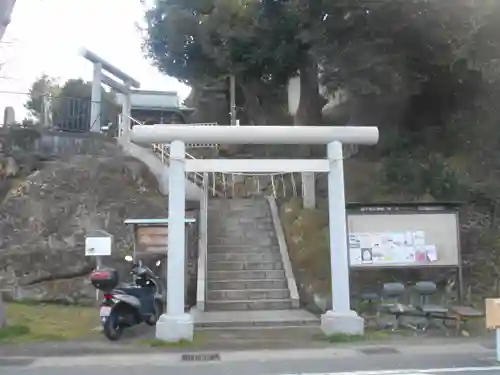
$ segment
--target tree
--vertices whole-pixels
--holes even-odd
[[[467,85],[460,83],[468,80],[469,71],[465,49],[469,42],[475,9],[469,0],[392,0],[368,1],[356,0],[350,1],[342,0],[333,2],[325,2],[322,38],[315,49],[321,68],[322,80],[332,94],[341,87],[350,96],[350,122],[358,125],[369,124],[417,127],[424,123],[431,126],[445,122],[445,118],[461,103],[460,96]]]
[[[25,108],[28,109],[29,113],[36,119],[40,122],[43,120],[43,113],[45,106],[47,102],[46,99],[51,96],[58,96],[60,89],[56,80],[52,78],[45,74],[44,74],[34,82],[29,92],[29,99],[25,104]]]
[[[309,4],[316,4],[316,1],[296,0],[257,1],[215,0],[161,0],[146,13],[147,26],[145,44],[148,55],[162,72],[175,77],[189,84],[199,86],[204,84],[223,80],[232,74],[236,76],[237,82],[245,100],[245,107],[254,123],[269,123],[267,116],[270,107],[283,106],[286,99],[286,85],[289,78],[299,72],[305,83],[302,87],[307,91],[302,97],[301,107],[306,109],[299,111],[298,121],[302,123],[317,123],[321,121],[321,112],[322,102],[318,91],[316,65],[311,50],[311,36],[306,33],[314,22],[302,21],[320,14]],[[303,4],[302,8],[298,7],[298,3]]]
[[[493,0],[484,0],[482,1],[476,0],[474,17],[471,23],[473,26],[470,35],[470,40],[466,52],[470,58],[469,61],[472,66],[482,71],[487,82],[498,81],[500,70],[500,41],[498,37],[500,30],[500,25],[498,21],[500,14],[500,2]]]
[[[53,122],[54,126],[62,130],[73,131],[89,131],[91,126],[90,120],[92,84],[81,79],[69,79],[62,87],[58,97],[53,99]],[[116,102],[114,94],[103,89],[102,91],[101,114],[101,124],[107,124],[109,123],[116,124],[118,120],[119,108]]]
[[[454,64],[467,41],[466,37],[470,32],[470,20],[472,13],[468,0],[413,0],[347,1],[326,2],[323,39],[317,51],[329,84],[344,87],[355,93],[366,94],[385,92],[394,92],[398,94],[405,90],[411,92],[417,91],[420,82],[428,80],[428,68],[435,65],[450,66]]]
[[[44,109],[50,111],[51,120],[51,124],[58,129],[68,131],[90,131],[90,115],[92,86],[91,82],[86,82],[80,79],[70,79],[61,86],[56,83],[57,82],[45,75],[33,83],[30,93],[30,97],[25,106],[36,119],[40,122],[46,121],[43,114]],[[105,124],[110,123],[117,123],[117,119],[119,112],[119,107],[116,102],[114,94],[103,90],[102,95],[102,104],[101,123]]]
[[[418,130],[423,123],[429,126],[447,122],[451,115],[473,95],[470,89],[478,78],[471,63],[474,42],[474,35],[489,33],[490,38],[480,37],[491,48],[492,31],[498,24],[491,10],[499,7],[496,1],[462,0],[248,0],[161,0],[147,14],[146,50],[160,70],[197,87],[206,82],[219,81],[234,73],[244,98],[244,105],[255,123],[269,123],[270,107],[283,107],[286,100],[285,84],[292,75],[299,74],[301,79],[301,100],[295,120],[297,124],[315,124],[321,122],[322,99],[318,92],[318,75],[331,96],[341,89],[350,97],[349,105],[350,121],[355,124],[389,124]],[[490,60],[489,67],[496,67],[499,54]]]

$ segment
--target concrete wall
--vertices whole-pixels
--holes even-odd
[[[75,133],[65,132],[48,131],[40,133],[40,138],[36,139],[33,144],[33,151],[40,153],[42,155],[54,157],[62,157],[74,155],[101,155],[106,154],[106,145],[113,149],[114,141],[110,138],[108,138],[100,134],[86,133]]]
[[[116,154],[116,142],[111,138],[106,137],[101,134],[61,132],[35,128],[24,128],[17,126],[0,128],[0,140],[6,152],[24,152],[37,154],[45,159],[71,157],[75,155],[98,155],[103,156]]]
[[[168,165],[162,163],[160,159],[149,149],[135,144],[110,138],[98,133],[76,133],[16,127],[0,128],[0,142],[2,142],[2,148],[8,152],[37,153],[41,159],[63,159],[80,155],[116,156],[118,146],[122,149],[124,153],[144,163],[157,180],[161,194],[168,195],[169,187],[169,170]],[[186,179],[186,201],[200,201],[202,189],[197,185]]]
[[[143,162],[155,176],[158,182],[160,192],[164,195],[168,195],[169,187],[169,169],[167,165],[162,163],[160,159],[150,150],[132,143],[124,141],[123,142],[119,142],[125,153]],[[202,189],[197,185],[186,179],[186,200],[198,201],[201,199]]]

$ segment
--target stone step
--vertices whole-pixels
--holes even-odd
[[[242,337],[243,333],[252,332],[258,332],[262,337],[271,332],[297,330],[301,330],[301,337],[321,337],[323,333],[320,328],[320,324],[319,320],[313,321],[305,321],[297,320],[295,321],[278,321],[274,322],[270,321],[256,322],[249,321],[245,322],[235,321],[237,322],[217,322],[199,323],[195,322],[195,327],[196,331],[215,332],[220,332],[225,336],[229,334],[233,334],[238,337]],[[265,343],[269,343],[269,339],[265,339]],[[278,340],[281,343],[285,340]],[[286,310],[277,310],[279,312]]]
[[[262,234],[262,233],[257,232],[252,236],[248,235],[242,236],[235,234],[230,237],[221,237],[219,236],[215,237],[209,235],[207,240],[209,245],[218,245],[233,246],[244,245],[271,246],[276,244],[276,239],[270,237]]]
[[[208,215],[208,228],[223,229],[229,227],[245,227],[250,228],[271,227],[273,226],[273,222],[271,217],[257,217],[251,216],[243,218],[243,217],[232,215],[225,213],[221,213],[221,215]]]
[[[233,217],[238,217],[244,220],[254,217],[268,218],[272,216],[271,215],[269,206],[265,207],[264,206],[258,207],[243,207],[245,206],[237,207],[208,207],[208,213],[209,217],[213,217],[217,216],[223,219],[229,215]]]
[[[279,279],[258,279],[254,280],[250,279],[244,280],[209,280],[207,284],[207,288],[209,291],[216,290],[234,290],[257,289],[286,289],[288,285],[286,279],[281,278]]]
[[[247,197],[248,198],[240,197],[242,198],[236,197],[232,198],[215,199],[211,199],[210,202],[214,204],[218,204],[232,206],[230,207],[243,206],[254,207],[257,205],[264,206],[268,206],[267,201],[263,198],[257,197],[259,198]]]
[[[279,337],[288,340],[295,338],[302,337],[308,331],[295,333],[287,332],[272,334],[272,329],[280,329],[292,327],[299,327],[302,329],[306,327],[319,329],[320,318],[309,312],[301,309],[293,309],[291,310],[278,310],[274,311],[268,310],[260,311],[256,310],[250,311],[192,311],[194,318],[196,329],[208,329],[215,328],[228,330],[233,329],[264,329],[268,332],[258,332],[241,335],[242,332],[237,332],[236,337],[243,337],[247,339],[261,339],[265,340]],[[315,334],[322,333],[320,332],[311,332],[307,337],[308,339]],[[232,337],[230,336],[226,338],[230,341]]]
[[[241,218],[244,222],[253,217],[266,218],[272,218],[271,212],[269,206],[265,207],[213,207],[209,207],[207,212],[209,216],[217,216],[224,220],[229,215],[236,218],[236,217]]]
[[[243,220],[242,218],[233,218],[225,216],[223,217],[217,217],[209,218],[208,224],[209,228],[217,229],[236,228],[246,227],[249,228],[273,228],[273,223],[272,218],[256,218],[252,217],[247,220]],[[211,218],[214,221],[210,221]]]
[[[231,212],[235,213],[248,211],[257,212],[265,212],[269,210],[269,206],[267,202],[262,203],[258,203],[252,202],[254,203],[240,204],[227,204],[217,205],[209,204],[209,211],[215,212],[220,211],[224,211]]]
[[[273,241],[263,241],[255,238],[253,239],[239,240],[239,241],[235,239],[231,241],[214,241],[209,239],[207,242],[207,248],[227,248],[235,247],[239,248],[233,252],[237,252],[241,247],[246,248],[245,251],[259,251],[271,248],[280,250],[277,242]]]
[[[215,216],[219,216],[223,218],[231,217],[236,218],[241,218],[248,219],[253,217],[258,218],[266,218],[270,217],[269,207],[246,207],[242,206],[240,207],[209,207],[208,214],[210,217]]]
[[[234,311],[257,310],[287,310],[292,308],[292,304],[291,300],[287,299],[280,299],[276,300],[266,299],[264,300],[247,300],[219,301],[207,301],[206,306],[208,311]]]
[[[274,227],[268,223],[255,226],[257,225],[244,224],[234,225],[234,224],[222,226],[219,225],[215,226],[208,224],[208,235],[213,237],[217,236],[220,237],[228,235],[233,235],[237,234],[240,235],[244,235],[248,233],[268,233],[270,236],[274,231]]]
[[[231,230],[227,232],[210,233],[210,228],[207,237],[209,243],[228,245],[235,244],[233,245],[242,244],[257,244],[270,245],[277,241],[273,230],[251,230],[247,231],[238,229]]]
[[[245,212],[239,212],[237,213],[225,211],[221,211],[216,213],[212,212],[208,212],[209,225],[213,227],[223,227],[226,225],[232,226],[241,225],[273,225],[273,221],[271,215],[267,213],[264,214],[260,213],[257,215],[253,215],[253,213]],[[213,221],[209,220],[213,219]]]
[[[240,270],[236,271],[220,270],[217,271],[213,270],[209,270],[207,276],[208,281],[217,280],[246,280],[269,279],[276,279],[285,278],[284,270]]]
[[[233,235],[243,236],[248,237],[253,234],[258,233],[266,234],[272,236],[275,228],[267,224],[259,226],[253,225],[240,225],[236,226],[232,225],[223,227],[214,227],[209,224],[208,227],[208,236],[214,238]]]
[[[269,210],[269,206],[266,202],[261,204],[257,203],[243,204],[227,204],[217,205],[209,204],[208,208],[209,212],[219,212],[221,211],[235,213],[239,213],[241,216],[241,212],[250,212],[254,214],[266,214]]]
[[[275,262],[271,261],[249,262],[242,262],[224,261],[222,262],[209,262],[207,267],[208,271],[214,270],[217,271],[225,270],[229,271],[234,270],[279,270],[283,269],[283,265],[281,261]]]
[[[211,244],[209,241],[207,248],[208,257],[214,254],[240,253],[279,253],[280,250],[278,245],[274,244],[269,246],[259,246],[254,243],[250,244],[223,245],[217,244]]]
[[[224,300],[228,301],[237,300],[239,301],[244,300],[271,300],[288,299],[290,298],[290,294],[288,289],[247,289],[245,290],[209,290],[207,294],[207,301],[219,301]]]
[[[275,252],[240,252],[208,253],[208,262],[222,262],[226,261],[245,262],[250,262],[273,261],[281,261],[281,254],[277,251]]]

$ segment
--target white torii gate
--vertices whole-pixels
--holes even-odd
[[[169,219],[168,254],[167,313],[160,317],[156,327],[156,338],[171,342],[193,339],[194,325],[191,316],[184,311],[185,270],[185,172],[217,172],[234,173],[243,171],[260,173],[271,172],[328,172],[328,187],[331,275],[333,309],[325,313],[321,319],[322,330],[329,335],[336,333],[357,334],[364,334],[364,322],[350,306],[349,279],[349,265],[347,239],[342,143],[373,145],[379,141],[378,127],[365,127],[343,126],[336,127],[318,126],[224,126],[210,127],[183,125],[171,125],[167,127],[159,125],[135,126],[131,132],[131,141],[142,144],[161,143],[170,143]],[[327,159],[203,159],[191,160],[185,158],[185,143],[202,143],[225,144],[327,144]]]
[[[140,88],[140,83],[124,72],[94,53],[86,49],[82,49],[81,54],[83,57],[93,63],[93,74],[91,100],[90,132],[100,132],[101,130],[102,89],[101,84],[104,84],[114,89],[119,93],[123,94],[124,98],[122,105],[122,118],[120,122],[119,136],[128,139],[130,127],[130,118],[131,106],[130,93],[132,88]],[[103,70],[122,81],[123,83],[117,81],[108,75],[103,74]]]

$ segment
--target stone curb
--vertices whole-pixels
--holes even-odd
[[[184,353],[180,351],[161,353],[134,353],[110,354],[71,356],[33,357],[0,357],[0,363],[5,362],[4,366],[15,366],[48,367],[99,366],[104,366],[115,363],[124,366],[132,366],[149,365],[153,363],[158,366],[171,364],[182,365],[204,362],[233,362],[287,360],[291,358],[295,360],[316,360],[351,358],[361,359],[362,357],[378,355],[388,359],[403,355],[408,356],[424,356],[428,354],[437,355],[443,354],[466,355],[491,354],[493,351],[478,343],[468,344],[428,345],[389,346],[376,345],[342,348],[310,349],[272,350],[225,352],[208,351],[194,352],[188,350]]]

